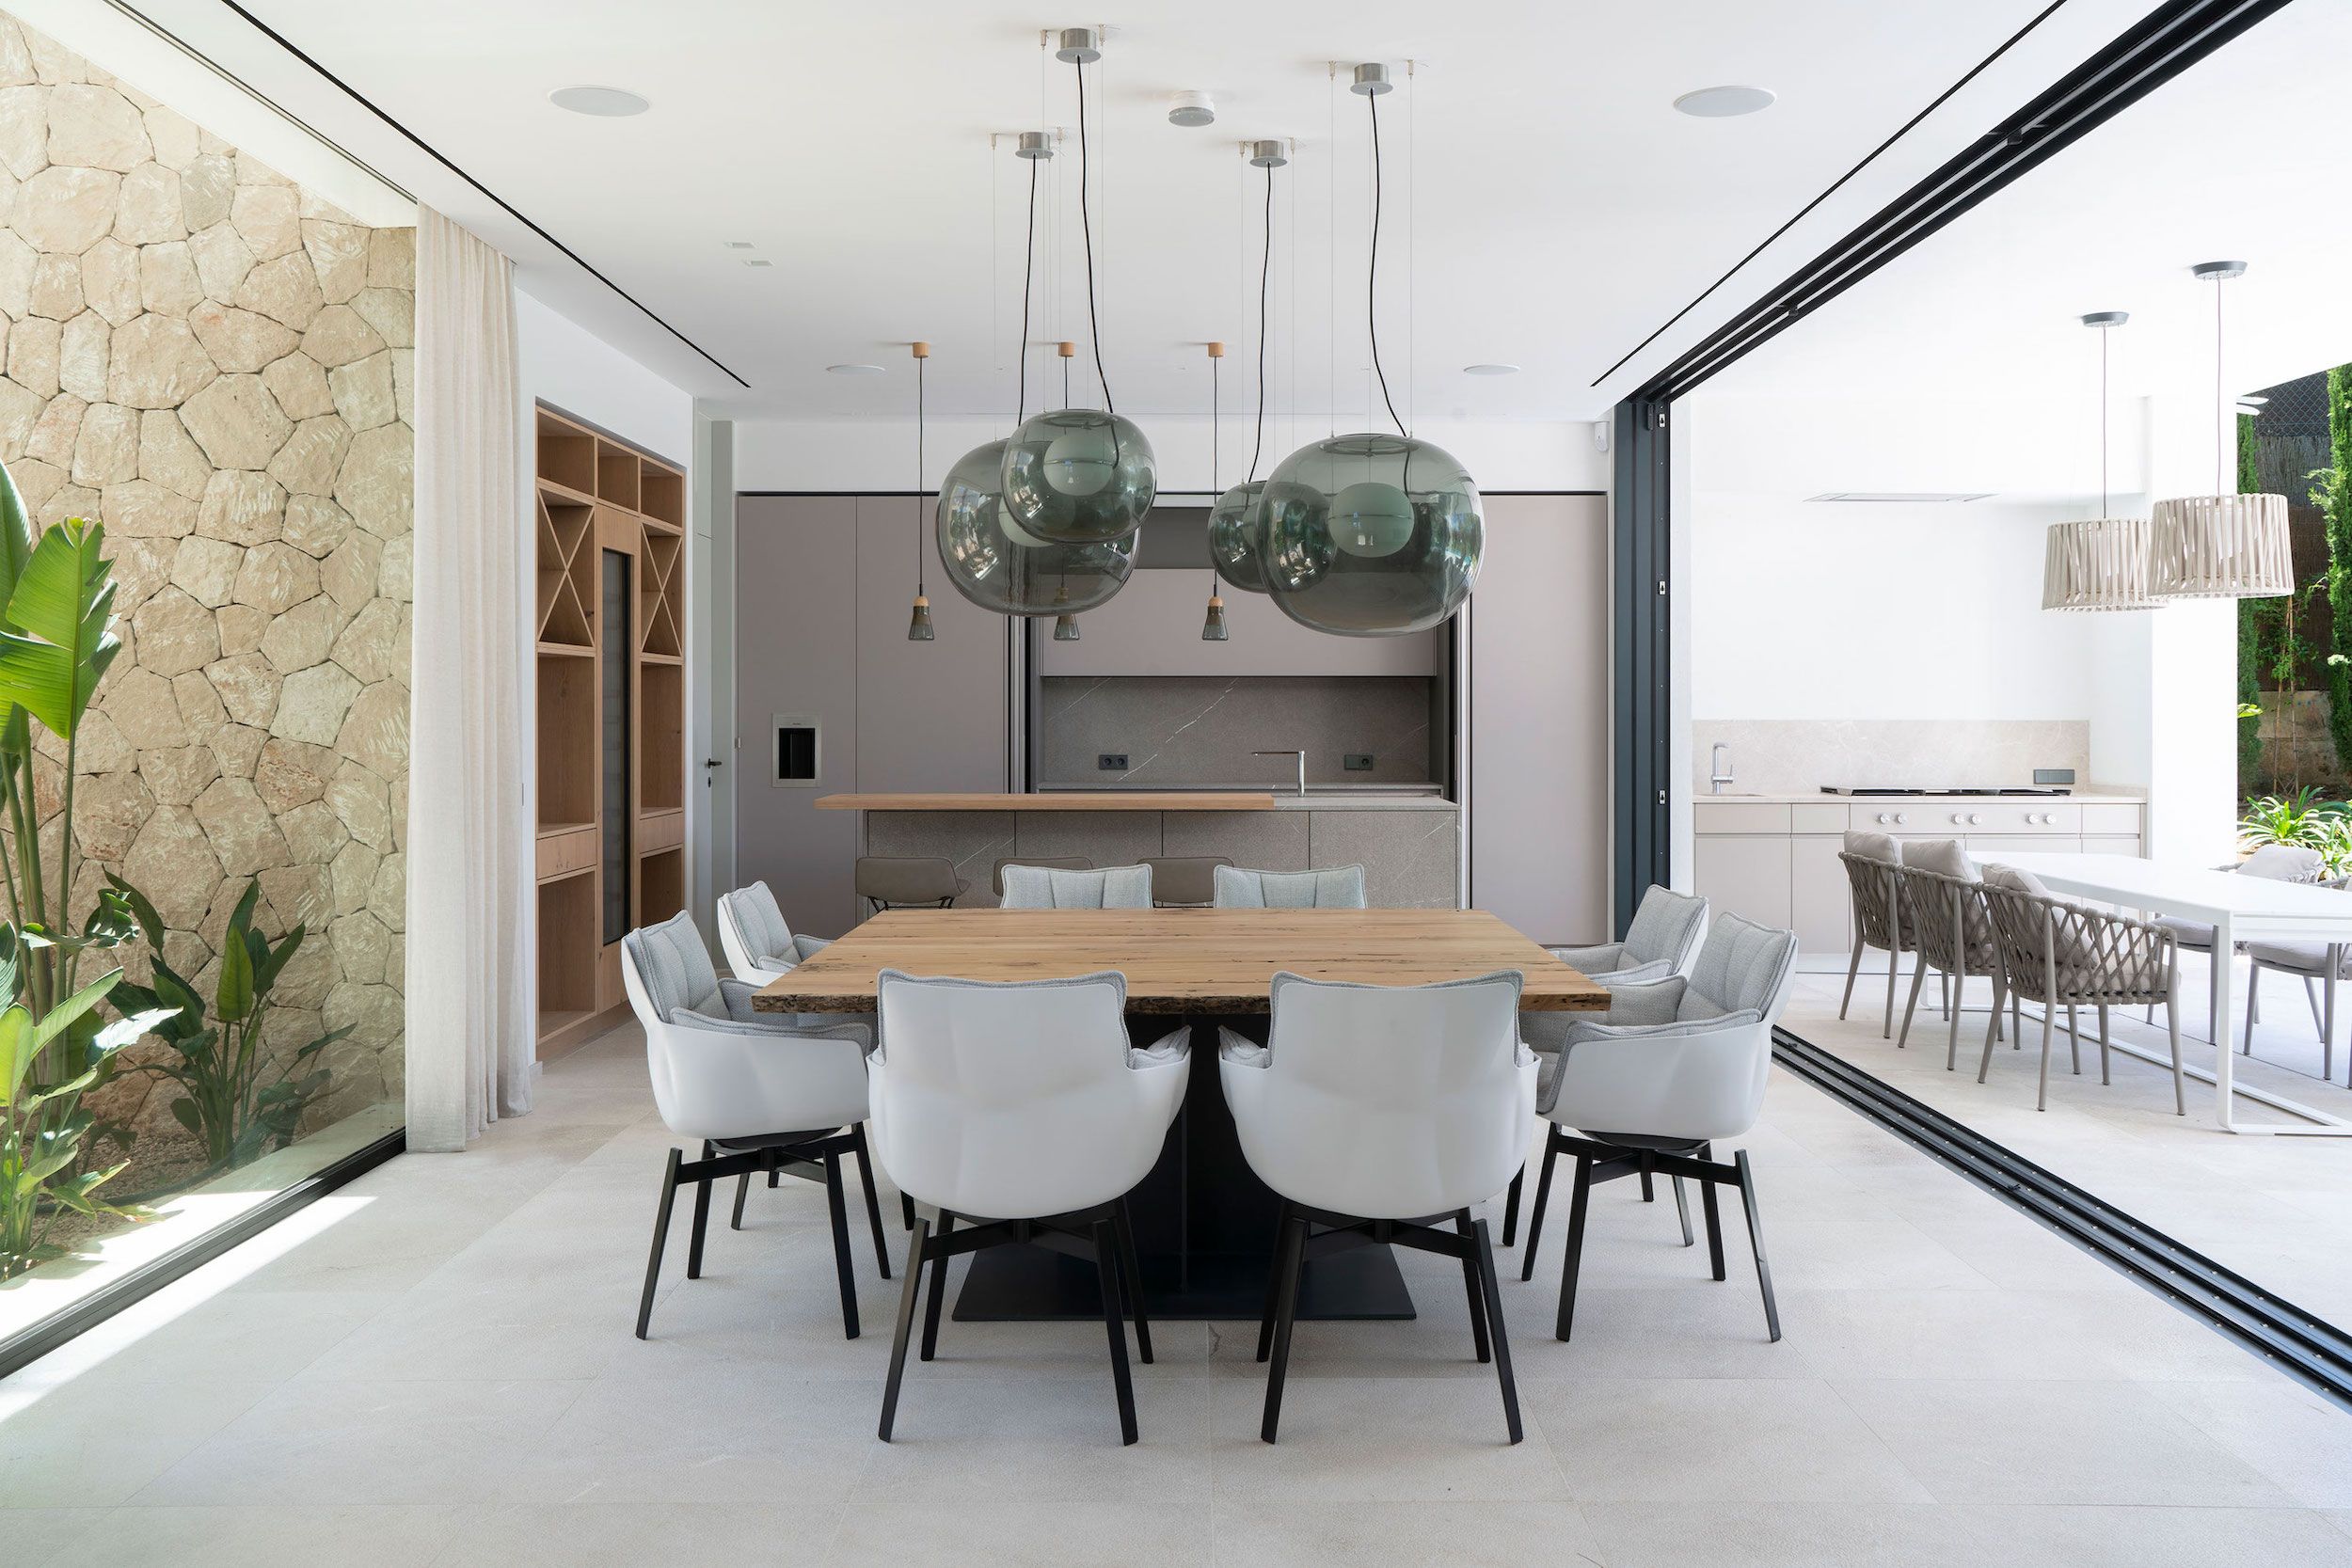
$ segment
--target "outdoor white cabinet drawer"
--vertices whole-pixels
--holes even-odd
[[[2076,852],[2082,848],[2082,841],[2078,836],[2050,832],[2013,834],[1969,834],[1963,843],[1969,856],[1980,861],[2006,852]]]
[[[1799,834],[1817,833],[1842,834],[1848,825],[1848,808],[1844,803],[1825,802],[1803,802],[1790,805],[1791,830]]]
[[[2080,807],[2082,831],[2085,835],[2139,835],[2142,830],[2141,806],[2132,803],[2086,803]]]
[[[1844,953],[1851,949],[1851,881],[1840,857],[1842,839],[1829,836],[1797,836],[1790,841],[1789,927],[1798,934],[1800,953]]]
[[[1985,819],[1982,832],[2010,834],[2079,835],[2083,832],[2082,808],[2078,805],[2030,800],[2023,802],[2006,801],[1980,808]],[[1972,826],[1970,832],[1980,831]]]
[[[1723,835],[1700,838],[1693,847],[1695,892],[1708,900],[1712,911],[1727,911],[1770,927],[1786,929],[1791,926],[1791,839],[1785,834],[1747,836]]]
[[[1695,802],[1694,830],[1698,835],[1735,834],[1786,834],[1790,832],[1790,806],[1784,802],[1702,800]]]
[[[2142,840],[2137,836],[2086,834],[2080,843],[2085,853],[2140,857],[2143,853]]]

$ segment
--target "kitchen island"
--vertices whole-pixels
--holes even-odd
[[[1458,805],[1433,793],[1332,790],[1297,795],[1220,790],[1109,790],[1022,794],[834,794],[818,799],[817,808],[860,812],[860,855],[945,857],[971,885],[958,907],[993,907],[993,873],[996,863],[1029,856],[1079,856],[1100,866],[1133,864],[1150,857],[1222,856],[1239,866],[1287,871],[1359,863],[1366,869],[1367,901],[1375,908],[1453,908],[1461,905],[1461,850]]]

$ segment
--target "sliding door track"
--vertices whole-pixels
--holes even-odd
[[[2347,1409],[2352,1409],[2352,1336],[2242,1275],[1787,1029],[1774,1028],[1774,1059],[1779,1066],[1908,1142],[2285,1372]]]

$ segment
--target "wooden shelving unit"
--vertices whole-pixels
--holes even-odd
[[[543,405],[537,410],[535,465],[538,1053],[554,1057],[622,1021],[628,1011],[617,958],[620,931],[668,918],[687,905],[683,808],[687,773],[684,666],[686,475],[678,468]]]

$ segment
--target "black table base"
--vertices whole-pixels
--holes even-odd
[[[1153,1317],[1173,1320],[1257,1322],[1263,1316],[1281,1210],[1280,1200],[1248,1167],[1221,1089],[1216,1046],[1219,1023],[1263,1034],[1264,1015],[1248,1019],[1193,1018],[1192,1062],[1184,1102],[1155,1165],[1129,1198],[1148,1307]],[[1041,1248],[1009,1244],[974,1255],[952,1313],[960,1322],[1030,1322],[1101,1318],[1100,1291],[1093,1266]],[[1307,1264],[1296,1315],[1311,1320],[1412,1319],[1416,1309],[1390,1246],[1369,1245]],[[1173,1024],[1164,1017],[1139,1016],[1130,1021],[1138,1043],[1148,1044]]]

